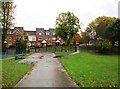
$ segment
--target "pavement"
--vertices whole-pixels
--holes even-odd
[[[46,52],[48,53],[36,53],[23,60],[21,60],[22,62],[20,63],[27,63],[27,64],[31,63],[35,61],[34,67],[33,68],[31,72],[26,74],[16,85],[15,87],[78,87],[78,86],[70,77],[66,72],[65,70],[57,58],[52,58],[55,56],[54,53]]]

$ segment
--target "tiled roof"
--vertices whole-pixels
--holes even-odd
[[[44,28],[36,28],[36,34],[39,32],[45,32]]]
[[[22,27],[15,27],[14,30],[18,30],[23,33],[24,32],[24,28]]]
[[[23,31],[29,34],[30,35],[36,35],[36,31]]]
[[[47,31],[51,33],[50,34],[51,36],[54,31],[54,28],[49,28],[49,30],[45,30],[44,28],[36,28],[36,31],[26,31],[25,32],[24,27],[14,27],[14,29],[10,29],[12,34],[15,30],[18,30],[22,33],[26,32],[30,35],[35,35],[40,32],[46,33]]]

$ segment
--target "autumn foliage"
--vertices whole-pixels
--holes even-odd
[[[81,38],[79,34],[75,34],[72,39],[73,42],[80,42],[80,38]]]

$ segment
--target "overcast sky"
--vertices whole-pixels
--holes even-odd
[[[96,18],[100,16],[107,16],[118,17],[118,1],[120,0],[14,0],[17,6],[15,10],[15,26],[24,27],[25,30],[35,30],[37,26],[39,28],[46,28],[44,29],[53,28],[55,27],[55,22],[56,18],[61,12],[65,12],[70,11],[74,13],[76,17],[77,16],[80,20],[80,23],[84,24],[81,26],[83,31],[89,23]]]

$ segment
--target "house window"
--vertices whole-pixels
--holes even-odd
[[[12,34],[12,32],[10,30],[6,33],[8,34]]]
[[[33,46],[36,44],[32,43],[30,44]]]
[[[38,44],[39,45],[41,45],[40,41]]]
[[[56,40],[55,36],[53,39],[52,37],[52,40]]]
[[[51,40],[51,38],[48,39]]]
[[[42,41],[42,38],[38,38],[38,40]]]
[[[9,47],[11,45],[13,44],[10,42],[8,42]]]
[[[46,33],[46,35],[49,35],[50,34],[47,30]]]
[[[19,39],[18,35],[17,37],[16,35],[16,39]]]
[[[9,37],[8,36],[8,40],[11,40],[13,38]]]
[[[32,37],[32,41],[35,41],[35,37]]]
[[[16,35],[18,35],[18,31],[17,30]]]

